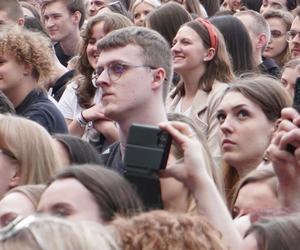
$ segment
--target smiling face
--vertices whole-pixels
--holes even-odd
[[[38,212],[49,214],[51,215],[63,217],[69,220],[76,221],[92,221],[101,223],[102,221],[98,206],[93,196],[87,188],[74,178],[68,178],[56,180],[49,185],[44,192],[41,197],[38,207]]]
[[[92,68],[96,69],[96,66],[99,54],[97,50],[97,46],[96,45],[97,41],[104,37],[106,35],[104,32],[104,22],[98,22],[100,23],[96,23],[91,30],[91,36],[88,42],[88,44],[86,50],[87,57],[88,61]]]
[[[286,40],[286,35],[287,29],[282,19],[280,18],[269,18],[266,20],[270,27],[271,33],[271,37],[269,42],[265,50],[264,51],[263,56],[267,58],[274,58],[281,55],[285,50],[287,48],[288,44]]]
[[[66,39],[70,36],[78,29],[79,29],[78,24],[79,23],[75,21],[74,14],[72,15],[65,5],[62,1],[55,1],[57,2],[50,3],[46,6],[43,14],[44,22],[45,27],[52,41],[56,41],[58,42],[62,41]]]
[[[182,26],[177,33],[173,41],[173,45],[171,50],[172,52],[174,69],[177,73],[182,74],[189,74],[194,71],[198,71],[205,66],[204,59],[207,55],[207,49],[204,47],[202,39],[199,36],[192,28],[186,26]]]
[[[10,93],[16,92],[18,88],[19,89],[24,87],[23,81],[25,76],[27,72],[24,65],[17,62],[14,57],[7,54],[3,54],[5,55],[0,56],[0,90],[4,92],[7,96],[10,96]]]
[[[236,168],[238,172],[246,172],[255,168],[259,164],[262,159],[263,154],[270,142],[272,133],[274,129],[274,124],[268,120],[266,116],[258,105],[245,97],[239,92],[232,91],[227,93],[220,104],[217,115],[220,124],[221,136],[221,145],[223,160],[231,166]]]

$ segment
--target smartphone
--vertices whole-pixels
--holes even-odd
[[[133,124],[130,129],[124,156],[125,173],[124,175],[127,180],[134,186],[142,201],[146,210],[163,209],[163,203],[161,195],[161,190],[159,177],[156,173],[161,169],[165,169],[167,162],[171,145],[172,139],[170,134],[160,129],[159,127],[142,124]]]
[[[153,171],[157,172],[158,170],[165,169],[167,162],[171,145],[172,139],[171,135],[167,132],[159,128],[159,127],[142,124],[133,124],[130,128],[129,135],[127,140],[127,144],[125,150],[124,163],[129,171],[138,172],[149,172]]]
[[[294,95],[293,104],[293,108],[295,108],[300,115],[300,78],[299,76],[296,80]],[[288,145],[286,150],[292,154],[294,154],[295,148],[293,145],[289,144]]]

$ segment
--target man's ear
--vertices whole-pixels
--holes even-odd
[[[26,76],[31,75],[32,74],[33,66],[30,64],[27,63],[23,65],[23,75]]]
[[[154,72],[151,87],[152,85],[152,89],[155,89],[159,87],[163,84],[166,77],[166,73],[164,69],[163,68],[153,69]]]
[[[75,11],[72,15],[72,17],[75,23],[78,24],[80,23],[80,20],[82,15],[79,11]]]
[[[209,48],[206,53],[205,58],[204,56],[203,61],[211,61],[214,57],[216,52],[214,48]]]
[[[19,18],[17,21],[17,25],[18,25],[22,27],[24,26],[25,22],[24,18]]]
[[[266,34],[262,33],[258,36],[257,41],[257,48],[264,48],[268,43],[269,42],[267,38]]]

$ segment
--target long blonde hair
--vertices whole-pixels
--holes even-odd
[[[27,119],[19,117],[7,115],[0,115],[0,148],[12,154],[19,166],[20,176],[20,180],[19,185],[32,184],[39,184],[48,182],[49,179],[54,176],[61,165],[55,153],[54,148],[52,145],[52,139],[49,133],[40,125]]]

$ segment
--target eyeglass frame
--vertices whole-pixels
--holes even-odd
[[[121,62],[115,61],[117,62],[112,62],[108,64],[107,69],[106,67],[107,74],[110,80],[114,82],[119,80],[125,72],[131,69],[136,68],[148,68],[152,70],[156,70],[158,68],[153,66],[147,65],[134,65],[123,62]],[[119,65],[117,64],[128,67],[115,79],[112,79],[111,74],[112,74],[111,71],[113,66],[117,65]],[[97,85],[97,80],[100,76],[105,70],[104,67],[100,73],[99,74],[98,69],[100,67],[97,67],[92,76],[92,81],[94,81],[94,85]]]
[[[292,42],[293,39],[298,35],[300,39],[300,31],[292,30],[291,30],[287,32],[286,37],[287,42]],[[296,33],[294,37],[291,37],[291,32],[295,32]]]

